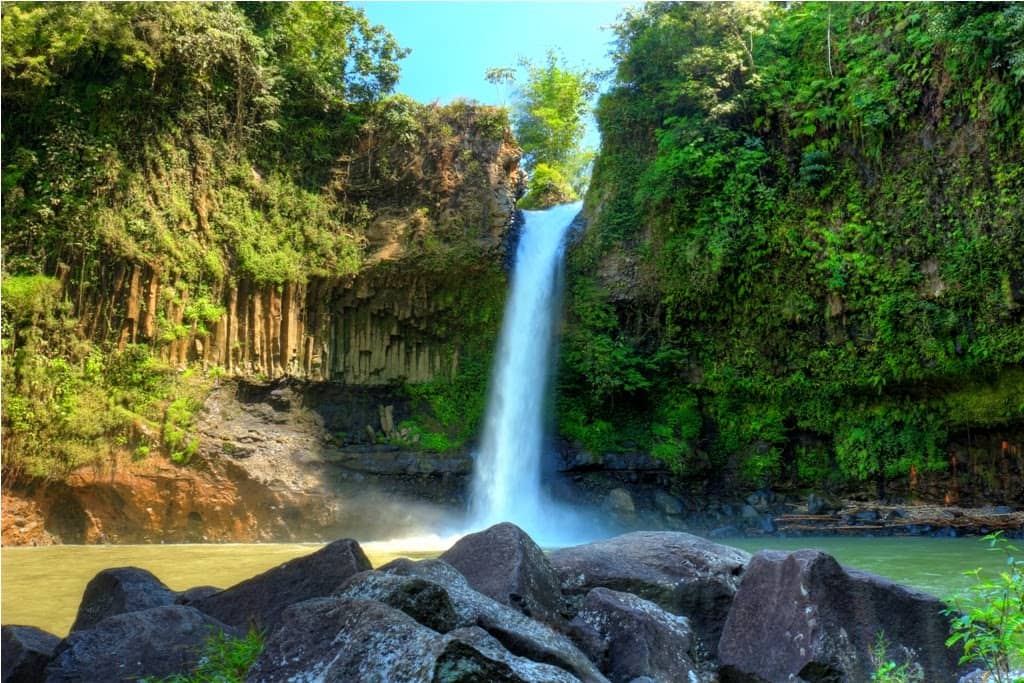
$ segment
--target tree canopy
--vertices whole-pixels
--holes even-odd
[[[591,73],[566,67],[555,52],[549,51],[543,65],[524,60],[521,66],[525,69],[525,81],[516,89],[513,99],[513,120],[516,136],[524,152],[522,166],[532,175],[523,208],[534,208],[577,199],[584,190],[588,181],[592,151],[581,149],[590,110],[590,102],[597,90],[595,78]],[[514,70],[506,67],[488,69],[487,79],[496,84],[512,82],[516,76]]]

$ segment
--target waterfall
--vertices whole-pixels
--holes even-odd
[[[516,254],[510,291],[493,369],[484,431],[476,461],[470,501],[470,524],[478,528],[504,521],[516,523],[536,538],[550,538],[553,506],[541,492],[541,464],[544,441],[545,406],[560,302],[559,284],[566,232],[582,204],[578,202],[541,211],[524,211],[525,222]]]

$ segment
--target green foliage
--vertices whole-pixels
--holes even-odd
[[[946,645],[962,644],[964,651],[960,663],[977,662],[982,664],[996,683],[1019,683],[1019,678],[1011,679],[1011,670],[1024,666],[1024,560],[1017,555],[1021,550],[1009,542],[999,531],[981,539],[990,544],[990,549],[1006,556],[1006,568],[996,576],[983,576],[980,568],[968,573],[977,582],[964,591],[950,598],[946,614],[952,618],[952,633]]]
[[[398,424],[397,429],[400,435],[396,442],[406,447],[418,447],[428,451],[443,453],[450,452],[459,448],[462,444],[458,442],[454,442],[444,433],[425,431],[416,420],[408,420]]]
[[[160,679],[151,683],[243,683],[246,679],[248,672],[257,661],[264,648],[264,638],[262,633],[255,629],[251,629],[243,638],[235,638],[218,631],[214,632],[205,640],[199,661],[194,671]]]
[[[909,660],[898,663],[891,658],[889,654],[890,644],[886,638],[884,632],[879,631],[876,635],[876,640],[870,651],[871,660],[875,667],[871,679],[871,683],[920,683],[924,681],[924,675],[920,665]]]
[[[559,170],[545,163],[541,162],[536,164],[528,182],[527,192],[517,205],[521,209],[540,209],[577,200],[579,197]]]
[[[704,427],[698,439],[717,476],[757,483],[877,482],[943,466],[942,447],[950,436],[973,427],[1018,428],[1022,423],[1022,251],[1021,212],[1024,91],[1020,89],[1020,8],[1016,5],[801,3],[791,6],[708,3],[654,3],[626,13],[617,26],[616,78],[597,105],[602,144],[586,201],[589,229],[570,254],[570,320],[558,400],[566,415],[607,422],[611,432],[646,424],[647,443],[671,461],[672,446],[657,412],[680,388],[696,396]]]
[[[437,299],[440,305],[432,320],[434,332],[441,339],[449,340],[449,351],[452,355],[452,370],[427,382],[405,385],[404,390],[412,401],[413,422],[420,433],[420,446],[429,450],[446,452],[462,448],[479,433],[485,413],[493,350],[497,341],[507,286],[504,273],[496,266],[479,267],[473,264],[448,260],[439,271],[426,270],[425,276],[438,278]]]
[[[327,2],[273,5],[246,3],[129,3],[5,4],[3,15],[3,57],[5,136],[3,167],[6,268],[12,274],[39,268],[54,273],[59,263],[76,263],[68,285],[84,288],[94,284],[105,261],[112,257],[148,264],[171,278],[182,277],[192,286],[219,282],[230,269],[261,282],[301,281],[311,275],[345,275],[359,266],[361,217],[337,198],[329,184],[339,152],[352,148],[361,126],[398,78],[397,62],[405,53],[381,27],[371,27],[360,9]]]
[[[543,66],[525,60],[520,64],[526,71],[525,80],[514,92],[513,121],[517,140],[524,150],[523,166],[531,176],[527,194],[521,202],[521,208],[530,209],[543,208],[577,199],[588,185],[593,152],[581,148],[592,98],[598,89],[595,77],[590,72],[571,69],[563,65],[555,52],[549,51]],[[496,85],[514,83],[516,70],[506,67],[487,69],[487,79]]]
[[[693,393],[685,389],[676,389],[664,397],[655,410],[651,433],[653,441],[650,450],[652,455],[668,465],[674,472],[683,472],[691,469],[688,461],[694,450],[702,429],[702,420],[697,398]]]
[[[62,290],[61,283],[57,279],[42,275],[25,275],[21,276],[5,276],[2,280],[2,288],[0,294],[3,306],[4,321],[12,326],[31,322],[35,319],[47,316],[57,308]]]

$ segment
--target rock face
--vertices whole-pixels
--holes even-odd
[[[880,633],[922,667],[926,681],[956,681],[958,653],[944,646],[950,623],[941,613],[945,605],[936,598],[864,572],[844,569],[829,554],[808,550],[794,552],[760,551],[750,562],[726,622],[718,650],[723,682],[768,683],[790,680],[855,683],[870,680],[874,668],[868,652]]]
[[[3,659],[0,663],[0,682],[5,683],[34,683],[43,679],[45,670],[61,641],[58,637],[34,627],[26,626],[4,625],[0,638],[0,655]]]
[[[144,676],[163,677],[191,669],[197,664],[203,642],[214,632],[236,634],[231,628],[191,607],[172,604],[108,617],[89,629],[71,633],[58,647],[54,658],[46,670],[45,681],[49,683],[134,680]]]
[[[594,588],[602,587],[633,594],[651,601],[670,612],[687,617],[691,622],[698,639],[706,652],[714,652],[749,555],[742,551],[717,544],[689,534],[674,532],[634,532],[599,542],[557,550],[548,557],[561,579],[563,591],[570,595],[584,595]]]
[[[269,630],[276,627],[282,613],[289,605],[305,600],[327,596],[342,586],[345,581],[359,572],[371,569],[370,563],[357,543],[349,538],[335,542],[310,555],[286,563],[211,596],[194,601],[190,604],[205,613],[227,624],[243,628],[252,623]]]
[[[225,310],[201,332],[185,316],[190,303],[200,295],[172,274],[143,263],[120,261],[106,264],[111,277],[104,288],[89,288],[72,296],[86,336],[121,346],[156,341],[164,325],[183,325],[189,333],[160,347],[165,360],[177,365],[195,362],[220,366],[234,375],[271,377],[296,376],[361,385],[384,385],[396,380],[423,381],[449,371],[458,354],[447,348],[438,323],[451,313],[452,289],[444,284],[481,276],[481,263],[501,264],[502,248],[525,178],[518,166],[522,151],[495,117],[499,112],[489,107],[423,107],[420,140],[377,140],[364,146],[368,158],[354,159],[335,170],[335,180],[347,203],[368,213],[359,230],[365,246],[361,272],[349,277],[319,277],[278,285],[253,282],[235,273],[225,273],[221,281],[211,283],[207,295]],[[456,246],[473,255],[457,265],[450,261],[431,272],[429,261],[400,269],[393,265],[416,261],[427,238],[442,247]]]
[[[448,682],[491,681],[498,683],[525,683],[507,664],[488,658],[471,646],[422,626],[402,612],[376,602],[333,598],[324,598],[299,603],[286,611],[280,627],[267,638],[264,651],[247,679],[253,683],[268,683],[285,680],[354,681],[442,681]]]
[[[562,598],[559,578],[541,549],[522,529],[510,523],[501,523],[481,532],[465,536],[439,557],[463,574],[471,588],[503,604],[513,607],[527,616],[551,623],[561,619],[560,613]]]
[[[459,625],[454,606],[447,592],[439,585],[415,576],[401,576],[372,571],[367,571],[355,575],[342,586],[334,595],[338,598],[360,600],[371,600],[382,603],[405,613],[419,623],[436,631],[443,633],[456,629]]]
[[[72,632],[91,628],[105,618],[116,615],[175,603],[177,595],[152,574],[146,570],[132,567],[105,569],[95,576],[87,585],[74,622],[71,628]]]
[[[597,643],[597,648],[586,651],[613,683],[625,683],[640,678],[661,683],[690,680],[696,676],[694,663],[690,655],[693,643],[693,635],[687,619],[666,612],[653,603],[633,595],[596,587],[586,595],[582,608],[573,621],[575,628],[593,630],[597,639],[588,638],[588,643]]]
[[[455,609],[459,627],[479,626],[512,654],[559,667],[584,681],[602,681],[606,680],[596,667],[575,645],[568,637],[543,624],[472,589],[464,577],[453,567],[442,560],[425,560],[418,562],[400,559],[382,566],[379,571],[402,576],[416,576],[442,586],[449,596]]]

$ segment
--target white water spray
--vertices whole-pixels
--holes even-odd
[[[582,205],[578,202],[542,211],[524,212],[525,221],[516,255],[511,287],[492,375],[488,407],[480,451],[477,455],[470,502],[470,519],[472,527],[479,528],[505,521],[516,523],[538,540],[563,537],[571,524],[571,511],[551,503],[541,491],[541,464],[544,439],[544,407],[554,344],[556,316],[559,299],[558,285],[566,232]]]

